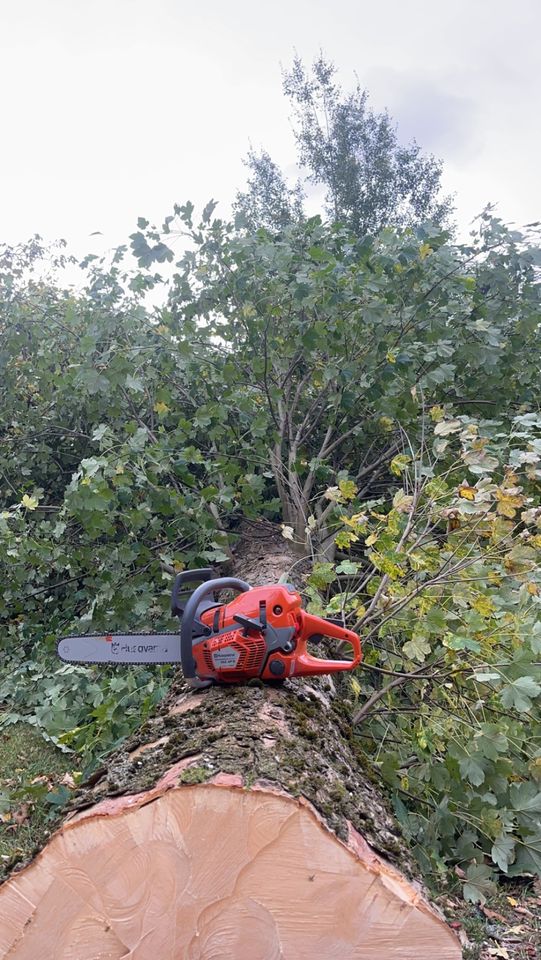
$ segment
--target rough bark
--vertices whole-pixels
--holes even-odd
[[[346,680],[339,696],[332,677],[313,681],[288,681],[281,687],[253,685],[188,692],[179,679],[157,717],[149,721],[111,758],[103,774],[79,793],[73,813],[35,860],[0,888],[0,957],[15,960],[181,960],[315,960],[456,960],[462,955],[458,942],[423,893],[416,868],[383,794],[374,781],[350,724]],[[285,571],[296,572],[284,541],[261,524],[251,530],[251,542],[237,559],[237,572],[253,583],[275,581]]]

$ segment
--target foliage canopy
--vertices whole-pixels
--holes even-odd
[[[197,219],[192,205],[178,206],[159,229],[142,219],[130,240],[137,267],[122,246],[107,263],[86,258],[84,288],[77,294],[43,278],[40,244],[2,251],[0,258],[0,436],[1,650],[0,696],[8,704],[3,723],[27,718],[58,743],[81,752],[89,765],[133,728],[164,692],[167,670],[114,674],[56,665],[51,655],[57,635],[73,630],[172,628],[167,609],[170,577],[185,566],[227,562],[240,518],[265,516],[281,523],[284,534],[314,565],[306,590],[314,609],[341,614],[364,635],[365,664],[346,692],[360,748],[393,791],[398,817],[413,839],[425,869],[438,871],[456,861],[467,869],[466,897],[484,897],[498,868],[508,873],[541,870],[541,676],[540,672],[541,422],[539,412],[539,255],[534,227],[522,235],[484,214],[468,244],[458,245],[439,227],[386,228],[374,237],[314,218],[271,231],[246,232],[215,217],[212,201]],[[147,294],[164,289],[163,306],[152,306]],[[172,240],[184,239],[186,252],[176,259]]]

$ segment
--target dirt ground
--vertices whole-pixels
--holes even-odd
[[[537,879],[527,883],[506,883],[500,889],[497,896],[490,899],[483,906],[468,904],[460,897],[448,896],[435,898],[438,904],[461,940],[464,952],[464,960],[534,960],[541,960],[541,881]]]

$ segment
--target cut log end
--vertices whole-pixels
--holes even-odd
[[[416,889],[396,869],[380,859],[352,827],[348,843],[336,838],[310,804],[264,784],[243,788],[241,779],[222,774],[206,784],[178,785],[178,769],[149,792],[109,799],[69,820],[30,866],[0,888],[0,957],[15,960],[93,960],[304,960],[458,960],[462,953],[454,935]]]

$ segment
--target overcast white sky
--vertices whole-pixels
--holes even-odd
[[[76,252],[82,254],[98,242],[88,235],[103,230],[108,246],[124,241],[140,215],[161,220],[176,201],[219,199],[223,213],[244,177],[242,159],[249,145],[265,146],[286,169],[293,169],[295,150],[281,86],[280,64],[290,65],[294,50],[310,62],[321,47],[340,69],[343,85],[353,84],[355,72],[377,108],[389,107],[405,140],[415,136],[421,145],[446,160],[445,187],[457,193],[459,221],[463,226],[491,200],[506,220],[522,223],[541,218],[540,162],[541,0],[370,0],[277,0],[265,4],[252,0],[119,0],[0,0],[0,75],[2,94],[2,148],[0,152],[0,241],[18,241],[38,232],[49,239],[64,237]]]

